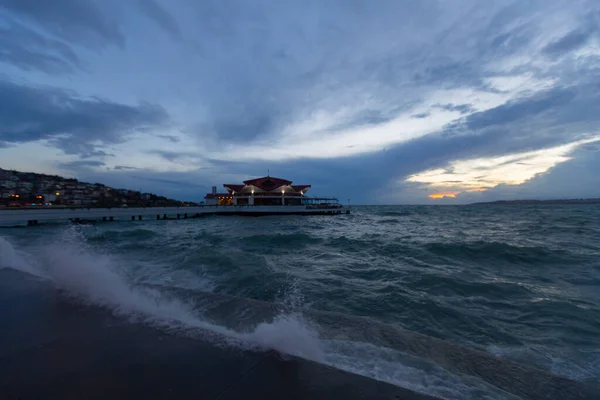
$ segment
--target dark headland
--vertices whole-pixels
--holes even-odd
[[[502,200],[487,202],[482,202],[472,203],[469,205],[544,205],[567,204],[600,204],[600,198],[586,198],[584,199],[563,199],[541,200],[536,200],[532,199],[528,200]]]

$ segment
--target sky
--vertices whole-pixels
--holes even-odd
[[[210,188],[270,174],[301,184],[312,184],[311,195],[335,196],[355,204],[460,204],[492,200],[600,197],[600,3],[596,0],[379,0],[249,1],[215,0],[0,0],[0,168],[55,174],[193,201],[201,200]]]

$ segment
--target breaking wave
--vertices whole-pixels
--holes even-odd
[[[99,306],[110,310],[116,315],[127,318],[134,322],[193,335],[202,340],[209,340],[216,345],[235,346],[251,350],[271,349],[333,366],[351,372],[445,398],[481,398],[482,393],[490,399],[505,399],[514,397],[479,379],[463,377],[449,371],[433,362],[390,347],[374,345],[360,335],[360,327],[348,325],[356,332],[349,332],[336,322],[323,323],[332,316],[311,312],[307,315],[300,307],[303,297],[298,292],[286,293],[283,303],[276,305],[245,299],[237,299],[240,303],[233,314],[218,315],[210,312],[213,302],[232,301],[227,296],[160,285],[132,283],[124,272],[126,265],[131,262],[97,249],[85,240],[79,227],[69,227],[54,241],[35,249],[35,255],[18,250],[5,238],[0,238],[0,268],[10,268],[34,275],[53,284],[64,296],[87,305]]]

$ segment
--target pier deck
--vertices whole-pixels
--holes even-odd
[[[231,215],[254,216],[277,215],[333,215],[349,213],[349,208],[317,209],[303,206],[201,206],[179,207],[160,207],[130,208],[126,207],[108,208],[47,208],[43,207],[22,209],[0,209],[0,224],[25,224],[32,225],[43,222],[74,221],[96,221],[164,219],[180,219],[193,218],[208,215]]]

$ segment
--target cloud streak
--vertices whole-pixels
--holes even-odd
[[[128,136],[138,132],[143,132],[168,122],[168,115],[161,107],[145,103],[134,106],[126,105],[99,98],[82,98],[73,93],[54,88],[22,85],[7,81],[0,81],[0,140],[15,144],[43,140],[47,140],[69,154],[79,154],[85,157],[94,156],[107,156],[106,152],[98,148],[106,144],[126,142]]]
[[[520,185],[533,178],[548,171],[557,165],[571,159],[570,154],[580,146],[600,140],[600,135],[592,138],[572,142],[564,145],[528,152],[512,154],[495,157],[453,161],[447,167],[443,168],[425,171],[409,176],[406,182],[422,183],[433,189],[459,189],[460,191],[445,193],[452,193],[447,197],[453,197],[463,191],[474,190],[481,191],[501,185]],[[445,196],[435,196],[430,198],[442,198]]]

